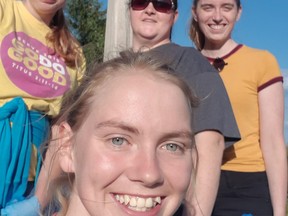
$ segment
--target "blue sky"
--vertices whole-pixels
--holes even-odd
[[[233,32],[233,38],[239,43],[245,44],[249,46],[270,51],[277,59],[284,77],[285,97],[285,135],[286,143],[288,143],[288,15],[287,11],[288,5],[288,0],[278,0],[274,1],[268,0],[241,0],[243,10],[241,18],[236,25]],[[179,17],[173,29],[172,40],[180,45],[191,46],[193,45],[188,36],[189,23],[191,16],[191,10],[192,0],[178,0],[179,9]],[[108,0],[99,0],[103,3],[103,7],[106,8]]]

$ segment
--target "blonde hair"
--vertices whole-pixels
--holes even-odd
[[[166,64],[153,57],[152,54],[144,53],[135,53],[131,51],[124,51],[126,52],[121,52],[119,57],[112,59],[100,64],[96,64],[90,68],[80,86],[76,89],[72,91],[64,98],[59,115],[56,120],[56,125],[59,125],[63,122],[67,122],[75,134],[85,121],[90,110],[90,105],[97,94],[97,89],[101,88],[106,82],[108,80],[116,75],[121,75],[123,71],[131,73],[147,73],[160,80],[164,80],[177,86],[180,88],[186,97],[188,106],[193,114],[193,108],[198,105],[198,99],[193,94],[189,87],[183,80],[176,76],[172,69]],[[53,183],[52,187],[54,187],[54,200],[52,203],[60,207],[60,212],[56,215],[60,216],[65,215],[67,210],[70,193],[71,192],[74,179],[74,174],[65,174],[65,176],[61,176],[57,181]],[[194,139],[191,147],[196,149]],[[50,210],[54,208],[49,207]]]

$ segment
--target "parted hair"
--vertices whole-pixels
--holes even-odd
[[[92,102],[92,98],[96,93],[98,88],[99,88],[110,78],[120,75],[124,71],[129,71],[132,73],[149,73],[157,78],[168,81],[177,86],[182,90],[186,97],[191,110],[198,104],[198,100],[189,87],[184,81],[175,74],[174,70],[169,67],[169,65],[160,60],[150,53],[142,53],[138,52],[136,53],[130,50],[128,50],[120,53],[119,57],[112,59],[100,64],[96,63],[90,67],[83,79],[79,87],[66,95],[63,100],[58,118],[58,121],[62,122],[65,121],[69,124],[73,131],[76,131],[82,124],[88,112],[90,106],[88,105]]]

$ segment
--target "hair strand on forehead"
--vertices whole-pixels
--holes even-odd
[[[97,89],[101,87],[108,79],[124,71],[132,73],[136,73],[139,71],[142,73],[148,73],[158,79],[161,79],[171,83],[179,87],[185,95],[186,98],[191,109],[198,105],[198,100],[194,95],[189,87],[183,80],[176,76],[174,71],[168,65],[151,54],[141,53],[136,53],[130,50],[128,50],[120,53],[119,57],[112,59],[100,64],[96,63],[88,70],[80,86],[76,90],[72,91],[64,97],[58,119],[58,122],[66,121],[71,126],[72,130],[77,130],[80,126],[89,112],[89,106],[91,99],[95,94]]]

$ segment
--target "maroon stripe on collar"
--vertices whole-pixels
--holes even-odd
[[[222,57],[217,57],[222,59],[223,59],[223,60],[227,58],[236,52],[242,47],[243,47],[243,44],[238,44],[236,47],[227,54]],[[204,56],[211,62],[212,62],[217,58],[212,58]]]

